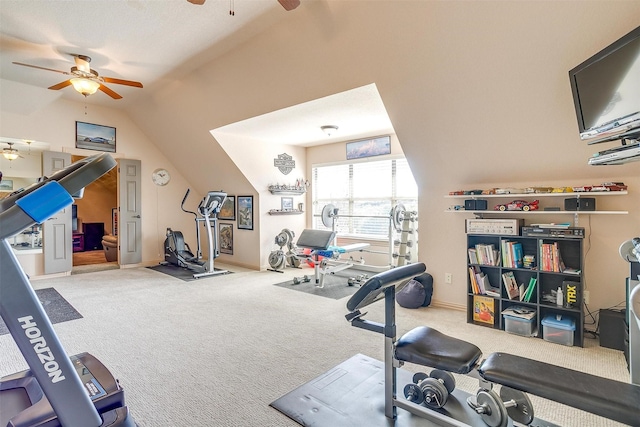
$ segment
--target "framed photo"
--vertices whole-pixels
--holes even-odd
[[[76,148],[110,152],[116,152],[116,128],[94,124],[76,121]]]
[[[238,196],[238,221],[237,223],[238,229],[242,229],[253,230],[253,196]]]
[[[229,223],[219,223],[219,247],[220,253],[228,254],[233,255],[233,224]]]
[[[220,211],[217,218],[224,220],[236,220],[235,205],[235,196],[231,196],[227,195],[226,199],[224,201]]]
[[[289,211],[293,210],[293,197],[281,197],[281,210],[284,211]]]
[[[2,179],[2,181],[0,181],[0,191],[13,191],[13,180],[6,179]]]
[[[384,136],[376,138],[349,142],[346,145],[346,156],[347,160],[363,158],[388,154],[391,154],[390,140],[390,136]]]

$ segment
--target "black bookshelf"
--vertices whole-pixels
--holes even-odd
[[[472,261],[467,252],[467,268],[479,271],[487,277],[491,286],[498,289],[499,296],[480,295],[474,292],[471,276],[467,270],[467,322],[498,329],[505,330],[505,322],[502,311],[514,306],[526,307],[536,312],[532,328],[537,337],[542,338],[543,332],[542,320],[546,317],[559,315],[570,318],[575,322],[573,345],[582,347],[584,343],[583,278],[583,238],[556,238],[495,235],[467,234],[467,250],[478,245],[493,245],[500,254],[497,265],[489,265]],[[531,268],[519,268],[503,265],[502,258],[503,243],[508,241],[521,244],[523,255],[535,255],[535,266]],[[526,290],[531,280],[535,278],[535,285],[528,302],[519,300],[519,296],[514,299],[510,298],[502,277],[507,272],[512,273],[518,285],[523,284]],[[565,267],[564,271],[546,271],[542,269],[543,245],[555,246],[560,255]],[[565,304],[558,306],[556,300],[551,300],[552,291],[563,286],[563,282],[571,282],[577,290],[576,300],[569,308]],[[493,324],[478,319],[477,312],[474,319],[474,308],[481,299],[477,297],[491,298],[493,302]]]

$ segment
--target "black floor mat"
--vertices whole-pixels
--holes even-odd
[[[188,281],[199,280],[193,277],[194,271],[184,268],[169,264],[168,265],[158,264],[160,265],[146,267],[148,268],[171,276],[180,279],[184,281]],[[220,269],[214,268],[215,271],[223,271]],[[206,275],[202,278],[208,277]],[[231,273],[230,271],[225,274]],[[214,276],[208,276],[210,277],[216,277]]]
[[[316,286],[315,280],[313,274],[309,275],[310,281],[297,284],[294,284],[292,280],[275,284],[277,286],[302,292],[329,298],[336,299],[340,299],[354,294],[358,288],[358,286],[349,286],[347,277],[335,275],[325,275],[323,287]]]
[[[84,317],[72,306],[53,288],[46,288],[35,291],[38,298],[42,304],[47,315],[53,324],[78,319]],[[0,317],[0,335],[6,334],[9,332],[3,320]]]

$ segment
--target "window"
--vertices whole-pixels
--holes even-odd
[[[388,240],[391,210],[399,203],[403,204],[407,211],[417,211],[418,193],[417,186],[407,162],[404,158],[312,167],[312,193],[314,210],[313,227],[317,229],[326,229],[320,216],[325,205],[331,204],[338,208],[338,219],[336,223],[336,230],[339,235],[348,235],[365,238]]]

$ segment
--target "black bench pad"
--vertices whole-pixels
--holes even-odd
[[[396,343],[395,355],[397,359],[403,361],[461,374],[465,374],[471,371],[482,354],[479,348],[472,344],[446,335],[434,329],[424,326],[420,326],[404,334]]]
[[[634,426],[640,426],[640,386],[604,378],[506,353],[493,353],[487,357],[478,370],[481,376],[486,380],[526,392],[619,422]]]

